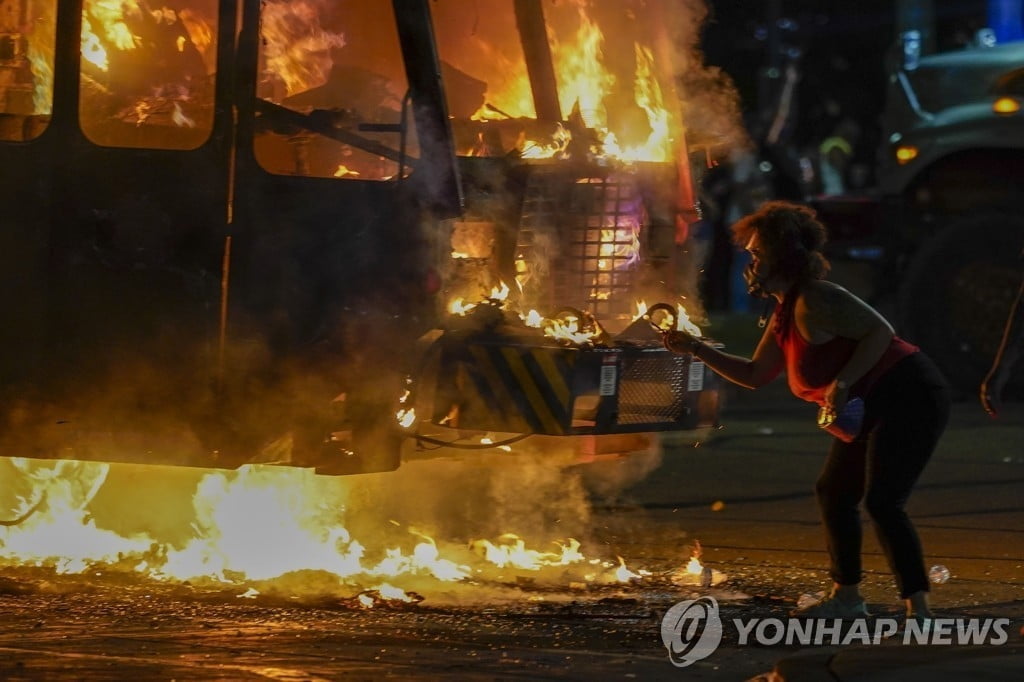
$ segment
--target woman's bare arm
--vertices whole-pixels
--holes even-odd
[[[694,356],[706,364],[719,375],[736,384],[753,389],[765,385],[778,376],[784,365],[784,357],[769,323],[751,359],[724,352],[702,343],[684,332],[673,332],[665,336],[666,347],[675,352],[688,352],[691,348]]]

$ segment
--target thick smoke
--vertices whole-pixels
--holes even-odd
[[[695,139],[715,145],[719,154],[725,155],[731,148],[747,144],[748,134],[743,126],[738,92],[731,78],[718,67],[706,64],[700,48],[701,32],[708,18],[709,12],[705,0],[678,0],[661,3],[666,7],[660,14],[666,21],[667,30],[670,37],[668,55],[672,64],[684,123],[689,134]]]
[[[95,355],[86,352],[59,369],[80,388],[71,395],[29,396],[6,402],[5,432],[22,436],[3,445],[5,455],[146,461],[156,446],[163,460],[181,464],[209,463],[212,449],[222,453],[224,467],[236,466],[235,453],[255,460],[288,463],[309,443],[296,443],[296,433],[326,434],[339,411],[364,396],[357,410],[380,410],[384,416],[398,393],[406,358],[396,357],[425,322],[430,303],[409,273],[424,274],[399,259],[423,249],[394,247],[411,243],[408,216],[397,215],[390,232],[358,235],[367,263],[350,258],[348,272],[333,271],[330,259],[321,255],[313,268],[306,257],[267,287],[280,292],[280,334],[246,336],[233,324],[223,369],[226,379],[218,380],[214,321],[218,297],[216,282],[205,281],[203,322],[195,328],[177,326],[157,316],[103,321],[114,328],[95,337]],[[407,541],[412,527],[465,552],[473,540],[515,533],[537,549],[549,549],[550,541],[577,538],[589,554],[595,503],[619,504],[630,487],[658,467],[661,454],[656,450],[609,462],[581,466],[572,445],[539,448],[524,442],[511,453],[468,454],[457,460],[409,461],[395,472],[337,479],[328,485],[348,492],[329,498],[340,521],[368,546]],[[656,61],[669,71],[689,142],[724,150],[744,139],[735,89],[722,72],[705,64],[697,46],[708,8],[698,0],[647,2],[544,3],[555,20],[563,13],[575,22],[582,7],[611,22],[623,11],[642,4],[656,8],[655,19],[669,29],[666,42],[654,46]],[[139,484],[142,474],[115,473],[96,497],[96,515],[125,533],[143,532],[179,544],[190,524],[188,505],[142,494],[162,487],[153,483]],[[356,290],[351,307],[322,311],[321,300],[349,286]],[[632,40],[614,41],[613,22],[604,26],[610,54],[634,56]],[[152,326],[113,349],[108,339],[122,339],[117,332],[141,322]],[[160,307],[159,299],[124,308],[143,310]],[[211,418],[224,410],[233,416],[227,425]],[[176,487],[189,492],[188,476],[181,475]],[[621,81],[631,76],[633,66],[618,69]],[[26,488],[17,495],[31,501],[36,491]],[[627,112],[611,117],[627,122],[637,118]],[[174,523],[168,522],[167,504],[174,504]],[[390,272],[390,282],[368,276]],[[593,552],[607,559],[602,546]],[[426,163],[420,174],[432,175]],[[169,278],[168,289],[181,284]]]

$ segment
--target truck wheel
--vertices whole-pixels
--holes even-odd
[[[918,345],[937,363],[953,387],[970,395],[976,395],[981,382],[991,365],[1001,339],[1009,311],[1019,286],[1024,262],[1020,259],[1024,242],[1024,216],[993,212],[963,217],[946,226],[914,256],[900,290],[899,319],[900,334],[909,341]],[[1020,393],[1020,378],[1007,389],[1011,393]]]

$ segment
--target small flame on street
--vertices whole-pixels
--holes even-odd
[[[639,579],[643,576],[628,569],[623,558],[620,556],[618,557],[619,565],[615,572],[616,579],[620,582],[628,582],[635,579]]]
[[[542,552],[526,548],[524,540],[515,534],[505,534],[499,538],[498,545],[485,539],[474,541],[471,545],[475,551],[482,554],[487,560],[500,568],[508,566],[530,570],[537,570],[546,566],[561,566],[584,561],[585,557],[579,552],[580,542],[571,538],[566,546],[559,544],[560,552]]]

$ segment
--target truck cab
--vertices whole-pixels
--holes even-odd
[[[902,327],[934,357],[954,384],[972,396],[994,357],[1024,269],[1024,223],[1018,211],[1024,196],[1024,42],[997,44],[981,39],[965,49],[908,59],[891,75],[884,119],[886,141],[879,158],[879,186],[884,198],[900,206],[897,220],[904,224],[900,239],[908,264],[898,298]]]
[[[825,217],[839,228],[831,246],[833,259],[872,265],[873,279],[865,288],[868,296],[892,312],[899,332],[928,351],[958,391],[974,395],[996,352],[1021,278],[1024,223],[1019,210],[1024,192],[1024,42],[995,43],[989,30],[967,47],[931,54],[921,54],[921,31],[909,30],[904,33],[889,65],[881,142],[877,157],[877,187],[869,196],[824,198],[818,203]]]
[[[712,377],[661,350],[647,320],[637,326],[636,300],[676,302],[696,290],[685,272],[685,228],[695,217],[691,169],[666,42],[667,3],[598,3],[592,8],[533,0],[502,0],[483,7],[455,0],[319,1],[188,0],[178,4],[32,1],[6,2],[0,36],[0,161],[7,170],[0,191],[4,327],[0,330],[3,455],[226,467],[255,462],[311,467],[328,474],[394,469],[407,451],[433,448],[426,440],[551,436],[594,442],[595,437],[709,426],[718,414]],[[570,324],[587,335],[558,340],[544,332]],[[413,383],[420,416],[409,421]],[[526,326],[529,311],[537,312],[541,327]]]

